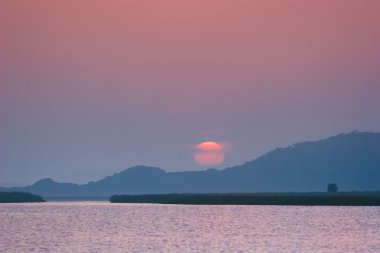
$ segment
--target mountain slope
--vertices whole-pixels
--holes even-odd
[[[342,190],[380,190],[380,133],[363,133],[353,132],[348,134],[342,134],[322,140],[313,142],[305,142],[292,145],[286,148],[277,149],[253,161],[247,163],[241,166],[227,169],[233,171],[234,175],[239,170],[241,173],[250,171],[257,190],[270,191],[303,191],[324,190],[325,185],[329,182],[334,182],[338,184]]]
[[[20,188],[11,188],[7,190],[22,190],[46,196],[79,195],[85,196],[121,194],[174,193],[237,192],[284,192],[307,191],[325,191],[327,184],[333,182],[337,184],[340,190],[350,191],[355,190],[380,190],[380,133],[366,133],[353,132],[346,134],[342,134],[322,140],[311,142],[304,142],[271,151],[257,159],[238,166],[228,168],[220,171],[213,169],[195,172],[166,172],[159,168],[140,166],[133,167],[98,181],[82,185],[56,183],[50,179],[41,180],[31,186]]]

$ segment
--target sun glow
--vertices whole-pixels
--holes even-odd
[[[194,159],[200,166],[205,167],[219,166],[224,160],[224,153],[223,146],[219,143],[211,141],[207,141],[199,144],[195,147],[198,149],[198,152],[194,154]]]

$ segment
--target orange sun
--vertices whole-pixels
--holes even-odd
[[[205,167],[219,166],[223,161],[224,159],[224,153],[222,145],[216,142],[211,141],[207,141],[199,144],[195,147],[198,149],[198,152],[194,154],[194,159],[200,166]]]

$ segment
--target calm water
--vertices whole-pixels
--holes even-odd
[[[0,252],[362,252],[380,252],[380,207],[309,207],[275,206],[200,206],[133,204],[112,204],[104,202],[51,202],[53,203],[19,204],[0,204]]]

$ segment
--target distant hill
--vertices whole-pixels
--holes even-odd
[[[50,179],[43,179],[30,186],[24,187],[4,188],[0,190],[16,191],[26,191],[44,196],[109,196],[115,194],[181,193],[209,193],[242,192],[296,192],[325,191],[328,183],[337,183],[339,190],[350,191],[380,191],[380,133],[351,132],[347,134],[342,134],[318,141],[298,143],[287,147],[273,150],[254,160],[238,166],[227,168],[223,170],[210,169],[205,171],[181,172],[166,172],[160,168],[141,166],[132,167],[121,172],[97,181],[82,185],[55,182]]]
[[[42,179],[30,186],[23,187],[1,188],[0,187],[0,191],[9,191],[24,192],[28,192],[45,196],[71,196],[78,195],[80,192],[80,186],[76,184],[66,183],[60,183],[56,182],[49,178],[45,178],[47,179]]]

